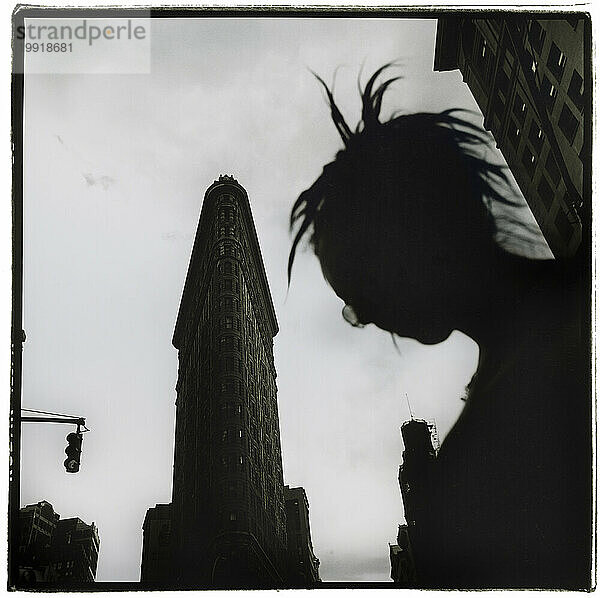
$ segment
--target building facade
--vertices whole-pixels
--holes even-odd
[[[582,238],[582,220],[586,222],[590,207],[581,199],[585,196],[583,170],[589,145],[585,135],[584,118],[585,97],[584,92],[584,31],[586,22],[582,15],[574,13],[569,18],[525,19],[515,15],[504,18],[481,19],[446,17],[438,20],[434,67],[437,71],[460,70],[484,116],[484,125],[493,135],[530,208],[555,256],[569,256],[576,253]]]
[[[174,567],[179,585],[190,588],[237,587],[243,588],[282,587],[287,574],[286,549],[287,545],[276,380],[273,353],[273,337],[279,332],[247,193],[231,176],[221,176],[206,192],[180,306],[173,339],[179,358],[177,388],[172,520]]]
[[[172,566],[172,559],[171,504],[158,504],[147,511],[143,525],[143,544],[140,581],[144,584],[151,585],[159,585],[170,577]]]
[[[287,526],[289,569],[288,587],[307,588],[313,587],[320,581],[319,572],[319,560],[315,555],[313,549],[310,528],[308,499],[304,488],[300,487],[291,488],[286,485],[284,491]]]
[[[411,588],[416,587],[417,582],[415,565],[414,560],[408,527],[408,525],[399,525],[396,545],[390,545],[391,578],[398,587]]]
[[[58,582],[74,582],[83,583],[94,582],[96,575],[100,542],[97,528],[94,523],[88,525],[80,519],[76,518],[62,519],[57,523],[52,545],[51,567],[55,570],[58,577]]]
[[[95,582],[100,542],[97,528],[93,522],[90,526],[78,518],[61,519],[47,500],[20,509],[19,578],[26,587],[41,582],[57,586]]]
[[[435,537],[431,529],[429,508],[431,503],[430,499],[436,488],[433,479],[433,472],[437,451],[437,432],[434,425],[424,420],[412,419],[402,424],[401,431],[404,448],[398,478],[404,509],[406,524],[399,526],[397,544],[390,547],[391,577],[396,583],[410,587],[423,580],[428,562],[428,554]]]

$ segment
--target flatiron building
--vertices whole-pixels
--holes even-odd
[[[273,345],[278,326],[247,194],[233,177],[221,176],[206,191],[183,292],[172,343],[178,351],[178,368],[171,541],[173,554],[172,573],[178,586],[184,588],[283,588],[287,574],[286,520]]]

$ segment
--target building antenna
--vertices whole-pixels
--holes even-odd
[[[408,393],[405,393],[405,395],[409,410],[411,421],[414,419],[413,413],[411,407],[410,401],[409,400]]]

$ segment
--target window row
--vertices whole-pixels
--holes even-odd
[[[219,410],[222,417],[238,416],[242,414],[242,405],[239,403],[233,403],[225,402],[220,405]]]
[[[244,437],[242,428],[236,427],[238,428],[227,428],[222,430],[220,436],[221,442],[225,443],[229,442],[233,440],[240,440]]]
[[[220,388],[222,394],[230,394],[235,392],[240,393],[242,392],[242,383],[240,380],[228,379],[221,382]],[[221,409],[225,408],[222,404]]]
[[[220,336],[220,346],[222,350],[241,350],[242,343],[240,338],[235,336]]]
[[[220,465],[222,470],[240,470],[244,468],[245,460],[244,456],[240,454],[232,454],[228,455],[223,455],[220,460]]]
[[[223,205],[219,210],[218,216],[220,221],[230,221],[234,220],[236,212],[235,206],[229,205]]]
[[[232,310],[239,311],[240,305],[239,299],[235,297],[226,296],[220,298],[219,303],[219,308],[222,310]]]
[[[220,292],[239,292],[239,284],[237,280],[227,278],[220,281],[219,288]]]
[[[222,368],[224,372],[229,373],[242,373],[242,362],[240,358],[231,356],[228,356],[222,359]]]
[[[220,319],[220,326],[221,330],[231,330],[240,331],[240,318],[233,316],[225,316]]]
[[[234,244],[230,243],[220,243],[218,250],[219,256],[230,256],[237,257],[237,250]]]
[[[224,261],[219,263],[217,268],[220,273],[227,274],[238,274],[238,267],[236,263],[229,261]]]
[[[220,236],[224,236],[226,235],[231,236],[235,235],[235,227],[233,224],[227,225],[220,224],[218,227],[218,235]]]

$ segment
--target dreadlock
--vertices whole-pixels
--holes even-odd
[[[447,110],[440,113],[419,113],[396,116],[384,123],[380,122],[379,117],[385,92],[399,77],[390,78],[376,86],[377,79],[392,63],[388,63],[379,68],[370,78],[363,91],[359,88],[362,104],[361,119],[353,133],[333,99],[333,93],[322,79],[313,73],[325,90],[334,124],[345,146],[337,154],[335,160],[324,167],[322,173],[312,186],[301,194],[293,206],[290,218],[290,231],[298,226],[289,255],[288,266],[288,285],[298,244],[305,234],[312,228],[310,240],[316,253],[319,233],[319,216],[325,208],[339,210],[375,210],[382,192],[393,192],[394,201],[401,202],[404,195],[425,205],[435,195],[445,198],[446,205],[436,209],[446,215],[451,211],[463,213],[465,221],[474,220],[479,231],[464,231],[473,234],[483,233],[489,239],[495,236],[496,226],[490,211],[490,201],[517,207],[516,202],[501,195],[497,189],[506,184],[505,167],[487,161],[481,157],[481,147],[488,144],[487,133],[477,126],[457,116],[458,109]],[[417,197],[416,188],[422,193]]]

